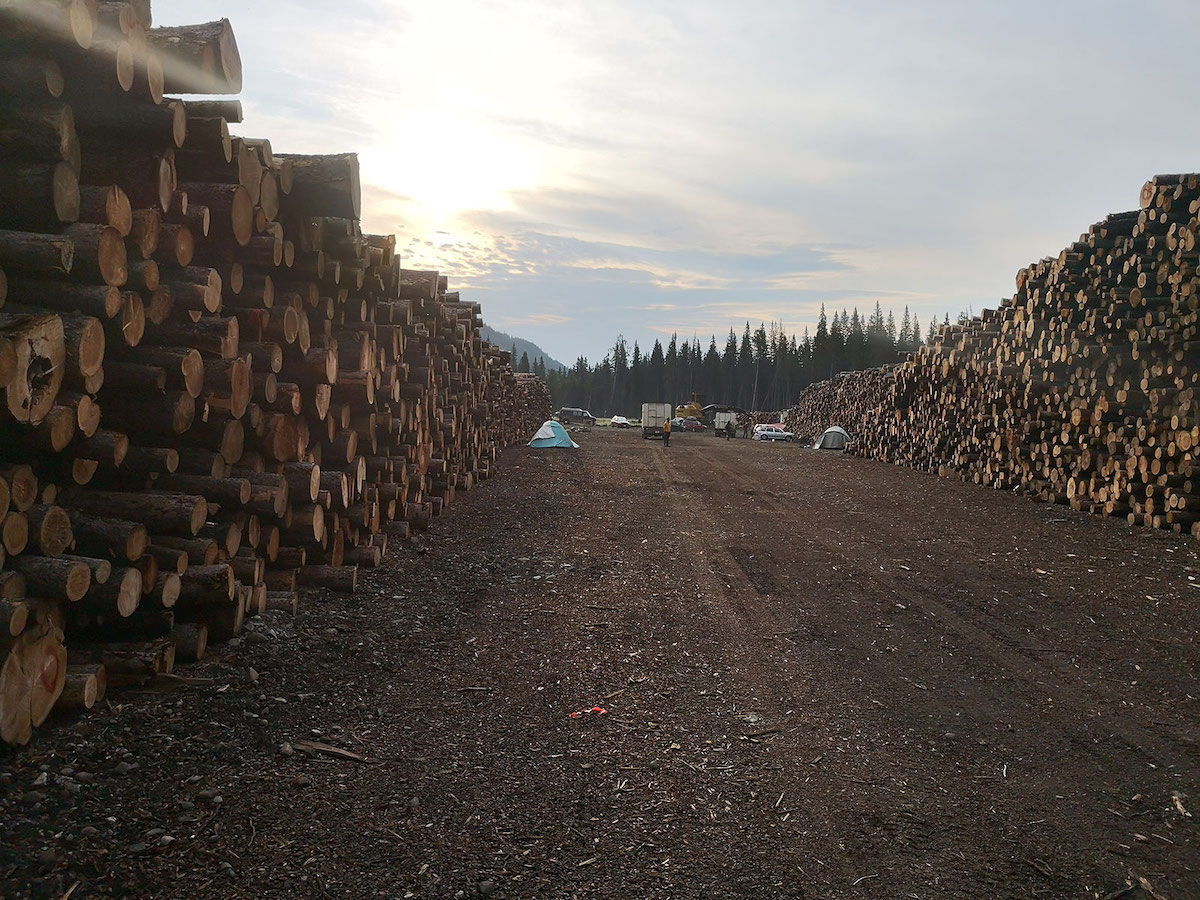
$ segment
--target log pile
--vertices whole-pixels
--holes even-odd
[[[169,95],[229,95],[241,90],[241,60],[229,20],[188,27],[153,27],[145,0],[12,0],[0,4],[0,390],[0,611],[0,738],[23,744],[54,707],[90,708],[108,688],[143,681],[239,633],[246,618],[274,608],[295,611],[302,587],[353,590],[360,566],[377,566],[389,543],[425,529],[462,492],[488,476],[501,448],[532,433],[550,411],[544,386],[513,374],[510,354],[482,340],[480,307],[449,291],[445,275],[402,268],[394,236],[363,233],[357,155],[304,156],[275,153],[269,140],[232,135],[242,116],[238,100],[191,100]]]
[[[803,390],[794,406],[783,413],[784,426],[796,435],[796,440],[809,446],[831,425],[841,425],[853,435],[864,435],[876,426],[874,416],[888,401],[885,394],[893,376],[892,366],[839,374],[830,380],[813,384]],[[852,422],[856,428],[850,432]]]
[[[515,388],[517,393],[515,404],[520,420],[518,424],[519,433],[523,436],[535,434],[542,424],[552,416],[552,402],[548,385],[537,376],[527,373],[516,373],[515,378]]]
[[[1200,234],[1200,174],[1155,176],[1141,189],[1140,209],[1111,215],[1054,258],[1047,258],[1017,272],[1017,294],[965,325],[948,326],[900,366],[847,375],[806,389],[785,419],[798,434],[813,436],[829,425],[842,425],[853,435],[852,452],[1001,489],[1017,490],[1082,511],[1125,518],[1129,523],[1200,536],[1200,286],[1196,235]]]

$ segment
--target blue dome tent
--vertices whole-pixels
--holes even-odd
[[[578,445],[570,437],[561,423],[553,420],[547,420],[541,427],[529,444],[530,447],[538,449],[559,447],[564,448],[578,449]]]

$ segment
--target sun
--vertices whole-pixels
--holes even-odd
[[[505,134],[482,118],[450,110],[430,110],[397,117],[380,134],[372,153],[376,158],[370,170],[384,175],[379,185],[413,201],[413,212],[436,229],[452,224],[464,211],[511,209],[513,192],[537,186],[542,174],[541,153],[537,147]],[[413,126],[420,122],[419,133]]]

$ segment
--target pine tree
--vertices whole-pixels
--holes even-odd
[[[822,302],[820,310],[816,333],[812,342],[812,356],[813,370],[810,377],[812,381],[824,380],[833,376],[833,361],[831,352],[829,327],[824,305]]]
[[[642,402],[648,402],[645,387],[645,358],[642,356],[638,342],[635,340],[631,357],[629,376],[632,408],[639,409]]]
[[[704,357],[703,367],[704,377],[704,388],[710,402],[725,402],[725,389],[722,383],[722,366],[714,335],[710,340],[710,346]]]
[[[679,405],[679,356],[676,336],[673,332],[664,357],[665,384],[664,382],[665,395],[668,401],[675,405]]]
[[[527,374],[531,372],[529,357],[527,352],[522,352],[517,369],[517,373],[523,373]]]
[[[722,356],[723,394],[723,402],[729,405],[738,405],[740,401],[740,385],[738,377],[738,342],[735,334],[731,327]]]
[[[673,402],[666,393],[667,389],[665,378],[665,360],[662,346],[660,341],[656,340],[654,344],[650,358],[647,385],[649,392],[659,400],[653,402]]]
[[[753,353],[750,328],[747,320],[738,351],[738,377],[740,388],[740,398],[737,405],[749,406],[753,388]]]

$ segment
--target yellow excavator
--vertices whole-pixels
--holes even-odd
[[[681,419],[685,419],[691,416],[704,423],[708,427],[723,427],[723,421],[718,422],[716,417],[725,413],[730,421],[735,421],[735,426],[740,427],[742,421],[748,417],[747,412],[738,407],[734,407],[721,404],[705,404],[705,395],[693,392],[690,402],[677,406],[675,416]]]

